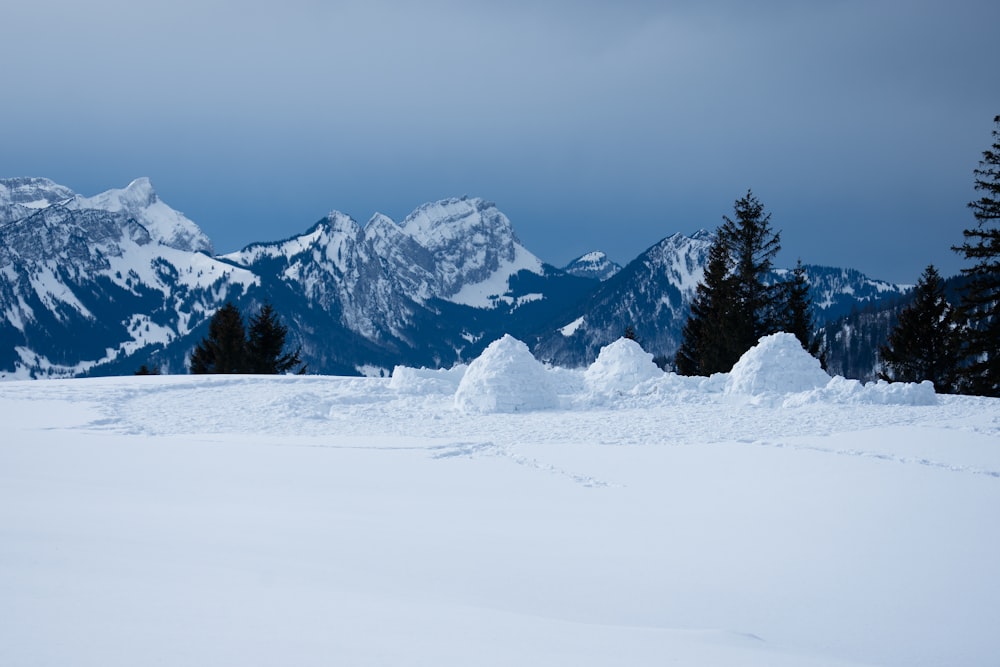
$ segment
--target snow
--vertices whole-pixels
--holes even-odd
[[[632,340],[610,343],[588,370],[551,369],[534,362],[521,342],[505,336],[469,365],[439,371],[396,367],[390,379],[301,376],[156,376],[0,383],[0,659],[2,665],[113,667],[139,664],[376,665],[597,665],[828,666],[995,665],[1000,606],[1000,539],[995,522],[1000,500],[1000,399],[927,395],[926,385],[861,383],[818,376],[783,337],[765,339],[730,372],[699,379],[654,372],[649,358]],[[525,410],[495,410],[518,400]]]
[[[653,363],[653,355],[644,351],[638,343],[633,340],[622,338],[601,349],[597,358],[584,374],[586,384],[593,392],[601,394],[620,394],[633,391],[643,382],[663,378],[663,371]]]
[[[509,279],[518,272],[524,270],[539,274],[543,271],[541,261],[519,244],[514,244],[514,257],[512,261],[503,263],[484,280],[474,283],[464,284],[458,292],[444,298],[457,304],[480,308],[494,307],[496,301],[501,300],[509,289]]]
[[[804,350],[796,337],[788,333],[777,333],[761,338],[757,345],[745,353],[732,368],[725,389],[727,393],[755,395],[768,394],[783,394],[807,391],[826,386],[831,379],[822,369],[819,361]]]
[[[607,255],[601,251],[593,251],[580,257],[575,261],[582,263],[588,263],[599,264],[607,261]]]
[[[525,344],[508,334],[488,346],[479,357],[470,364],[455,392],[455,406],[461,410],[474,413],[508,413],[547,409],[556,405],[556,395],[543,365],[535,359]]]
[[[77,195],[70,203],[74,209],[96,209],[111,212],[123,212],[134,218],[148,230],[152,238],[170,247],[191,252],[205,252],[212,255],[213,249],[210,240],[195,223],[160,200],[148,178],[143,177],[133,180],[125,189],[112,189],[89,198]]]
[[[581,326],[585,324],[585,318],[582,316],[558,330],[563,336],[568,337],[572,336],[577,330]]]

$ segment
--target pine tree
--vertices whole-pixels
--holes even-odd
[[[709,375],[713,373],[729,371],[741,355],[757,343],[760,337],[777,331],[780,326],[778,291],[765,282],[775,256],[780,249],[780,234],[771,230],[769,213],[765,214],[763,206],[748,189],[747,195],[734,203],[735,221],[726,215],[711,249],[703,280],[697,287],[690,314],[682,333],[682,342],[675,359],[678,373],[692,375]]]
[[[718,235],[710,248],[708,260],[703,279],[698,285],[691,306],[691,312],[682,332],[682,341],[675,358],[675,366],[679,374],[707,376],[717,372],[729,371],[744,351],[737,348],[733,334],[736,315],[736,298],[734,280],[731,275],[729,247],[722,236]]]
[[[243,373],[246,368],[246,341],[243,320],[239,310],[230,302],[228,302],[214,314],[210,322],[208,336],[197,345],[191,356],[190,369],[192,374],[221,373]]]
[[[287,327],[282,324],[270,303],[266,303],[256,314],[250,318],[247,334],[246,350],[247,372],[261,374],[282,374],[301,364],[300,349],[288,353],[284,351],[287,332]],[[304,365],[298,372],[302,374],[305,370]]]
[[[879,354],[886,370],[879,374],[882,379],[907,382],[932,381],[938,393],[953,393],[956,389],[956,383],[963,355],[960,344],[954,309],[945,296],[944,284],[934,265],[929,265],[922,274],[915,288],[913,302],[901,311],[896,328],[890,334],[886,344],[880,347]]]
[[[734,206],[735,220],[723,215],[724,223],[718,232],[724,238],[730,249],[736,292],[740,314],[735,332],[737,347],[741,348],[740,354],[757,344],[760,337],[774,332],[778,329],[776,313],[777,302],[775,289],[768,286],[765,280],[771,269],[773,259],[780,250],[780,232],[773,232],[770,225],[770,213],[765,214],[763,205],[749,190],[744,197],[736,201]]]
[[[975,263],[961,272],[970,279],[962,298],[961,310],[968,323],[964,336],[967,351],[970,360],[963,374],[963,388],[971,393],[989,396],[1000,396],[1000,115],[994,118],[993,142],[974,171],[974,187],[984,195],[969,204],[977,223],[974,228],[963,230],[964,244],[952,248]]]
[[[779,329],[794,334],[805,349],[815,356],[819,350],[818,340],[814,340],[813,335],[814,326],[811,311],[811,299],[809,295],[809,286],[804,267],[799,259],[792,273],[792,279],[782,285],[785,293],[784,306]]]

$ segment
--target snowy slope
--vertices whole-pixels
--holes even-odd
[[[778,362],[787,351],[779,337],[756,349],[734,373],[703,379],[654,374],[632,342],[618,342],[591,371],[545,370],[557,403],[535,401],[520,388],[528,412],[468,412],[454,398],[470,367],[433,371],[401,368],[390,378],[183,376],[1,383],[0,417],[11,436],[0,445],[0,665],[113,667],[140,664],[435,665],[709,665],[719,667],[994,666],[1000,605],[1000,541],[994,526],[1000,499],[1000,400],[930,395],[919,385],[859,385],[831,379],[820,389],[798,390],[821,382],[804,359]],[[505,353],[485,356],[476,381],[491,383],[499,363],[515,378],[538,370],[531,359]],[[510,381],[491,385],[496,391],[519,390]]]

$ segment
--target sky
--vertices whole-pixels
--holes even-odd
[[[876,278],[913,283],[929,262],[950,276],[967,264],[950,249],[975,222],[965,204],[975,197],[972,171],[991,142],[992,120],[1000,111],[995,28],[1000,22],[1000,4],[994,0],[654,1],[541,0],[469,1],[174,0],[169,3],[138,0],[34,0],[4,7],[0,35],[5,94],[0,110],[0,177],[45,176],[88,197],[147,175],[163,200],[199,224],[221,252],[300,234],[333,209],[365,222],[378,211],[399,221],[422,203],[465,194],[491,200],[508,216],[525,247],[557,267],[588,251],[603,250],[622,265],[667,235],[715,228],[749,189],[764,205],[783,243],[778,265],[803,263],[854,267]]]

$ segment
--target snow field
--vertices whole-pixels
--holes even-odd
[[[920,385],[862,385],[816,376],[779,337],[763,341],[730,374],[698,379],[662,374],[632,341],[616,341],[585,371],[547,369],[528,357],[515,339],[500,340],[470,366],[441,371],[397,368],[392,378],[176,376],[1,383],[0,414],[8,434],[0,445],[0,665],[249,664],[350,665],[994,665],[1000,606],[1000,539],[995,528],[1000,498],[1000,400],[926,395]],[[531,395],[546,380],[544,403]]]

